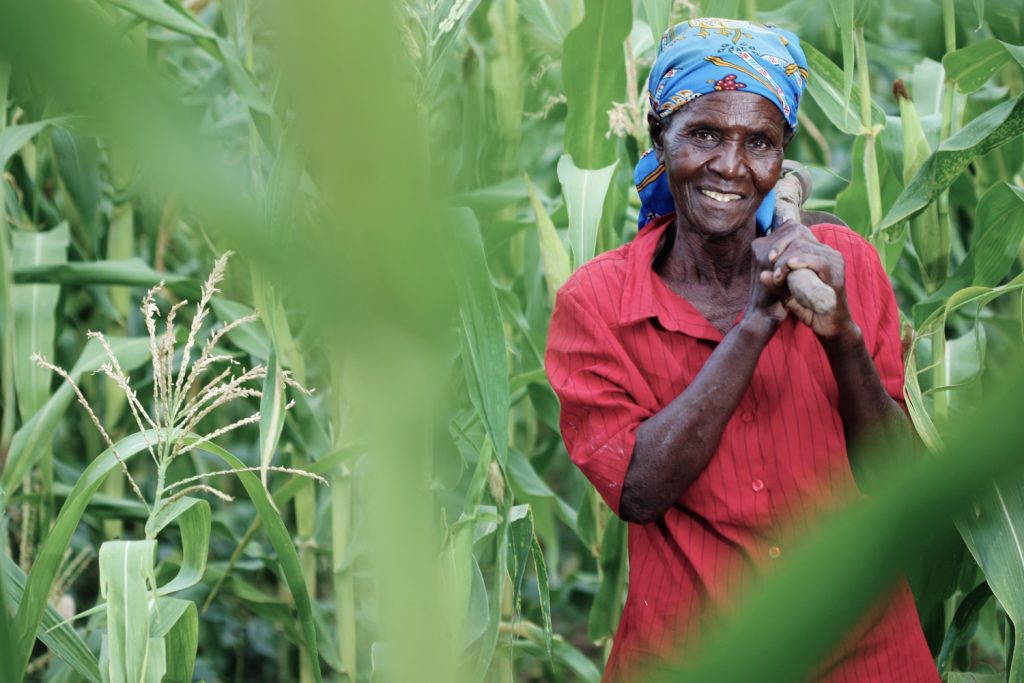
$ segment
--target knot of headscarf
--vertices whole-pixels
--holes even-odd
[[[766,98],[776,106],[792,129],[797,127],[797,110],[808,76],[806,59],[795,34],[775,27],[743,21],[714,18],[699,18],[678,24],[665,32],[658,48],[658,55],[648,78],[648,96],[651,110],[664,119],[701,95],[719,91],[751,92]],[[633,177],[642,202],[638,222],[641,228],[655,218],[675,212],[675,208],[664,167],[650,148],[641,156]],[[765,229],[770,226],[773,218],[775,198],[773,189],[764,199],[757,213],[758,228]]]

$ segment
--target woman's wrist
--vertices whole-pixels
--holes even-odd
[[[762,311],[747,309],[737,326],[739,333],[750,340],[764,344],[770,339],[781,324],[783,319],[778,318]]]

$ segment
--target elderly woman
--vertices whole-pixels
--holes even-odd
[[[560,290],[551,324],[546,361],[549,378],[562,403],[561,430],[570,456],[616,513],[628,522],[630,589],[604,680],[629,680],[639,666],[684,653],[705,630],[707,614],[736,606],[751,570],[765,569],[785,556],[788,541],[803,534],[828,507],[857,496],[846,445],[877,429],[907,428],[901,399],[903,378],[898,312],[890,284],[871,245],[842,225],[786,223],[771,231],[773,198],[786,147],[797,125],[797,107],[808,74],[797,36],[776,28],[731,20],[695,19],[667,31],[649,79],[651,151],[642,158],[635,174],[642,202],[640,233],[632,242],[585,263]],[[815,674],[833,682],[887,681],[909,683],[939,680],[905,581]],[[835,293],[836,306],[825,316],[803,307],[790,294],[786,277],[795,269],[810,269]]]

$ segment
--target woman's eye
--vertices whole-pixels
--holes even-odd
[[[771,142],[765,138],[761,137],[754,137],[748,144],[754,149],[760,151],[766,151],[772,148]]]
[[[702,141],[711,141],[715,139],[715,137],[712,131],[702,129],[698,130],[693,134],[696,139]]]

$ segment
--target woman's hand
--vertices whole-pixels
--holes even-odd
[[[759,279],[765,288],[779,298],[786,309],[811,328],[821,339],[836,339],[858,334],[858,329],[850,316],[845,293],[845,281],[844,260],[839,252],[818,241],[807,227],[794,221],[787,221],[768,236],[754,242],[766,241],[762,249],[767,249],[768,267],[761,270]],[[801,305],[791,294],[787,285],[787,277],[792,271],[804,268],[811,270],[828,286],[835,290],[836,304],[831,314],[823,315]]]
[[[765,275],[770,276],[775,266],[771,255],[774,248],[771,236],[756,238],[751,244],[752,273],[750,291],[747,305],[744,315],[744,319],[760,319],[766,321],[774,332],[787,316],[787,309],[777,287],[774,287],[770,279],[766,279]]]

